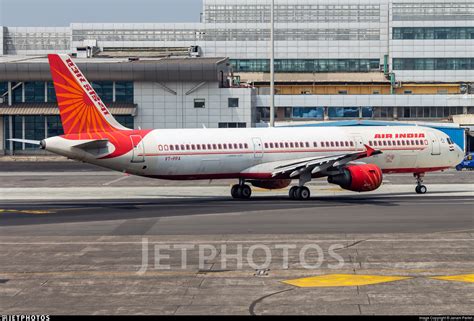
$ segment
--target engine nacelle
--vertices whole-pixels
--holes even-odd
[[[253,186],[265,189],[281,189],[286,187],[290,185],[291,183],[291,179],[271,179],[267,180],[251,180],[249,181]]]
[[[377,166],[372,164],[364,164],[362,165],[350,165],[344,168],[343,173],[336,175],[328,176],[328,182],[339,185],[343,189],[359,192],[372,191],[378,188],[382,183],[383,178],[381,169]]]

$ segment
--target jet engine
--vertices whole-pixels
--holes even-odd
[[[269,180],[253,180],[249,181],[253,186],[265,189],[281,189],[286,187],[290,185],[291,183],[291,179],[273,179]]]
[[[364,164],[362,165],[349,165],[344,168],[342,173],[332,176],[328,176],[328,182],[339,185],[343,189],[359,192],[372,191],[376,189],[381,185],[383,178],[381,169],[377,166],[373,164]]]

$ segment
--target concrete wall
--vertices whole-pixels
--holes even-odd
[[[194,91],[190,93],[199,83],[168,83],[162,84],[147,82],[134,82],[134,102],[138,104],[137,115],[135,118],[135,126],[143,128],[197,128],[203,125],[210,128],[217,128],[219,122],[245,122],[248,127],[252,126],[252,101],[253,89],[247,88],[218,88],[218,82],[205,83]],[[194,108],[194,98],[205,98],[206,108]],[[239,98],[239,107],[228,107],[228,98]]]
[[[4,33],[6,29],[6,28],[0,25],[0,55],[1,57],[4,53]]]
[[[6,117],[0,117],[0,155],[1,155],[4,149],[4,118]]]

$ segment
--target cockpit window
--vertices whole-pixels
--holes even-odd
[[[453,144],[453,142],[448,136],[447,140],[449,144]]]

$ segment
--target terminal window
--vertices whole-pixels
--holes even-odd
[[[218,127],[221,128],[244,128],[246,127],[246,123],[244,122],[220,122],[219,124],[218,122]]]
[[[228,98],[228,107],[231,108],[239,107],[239,98]]]
[[[205,99],[194,99],[194,108],[205,108]]]

